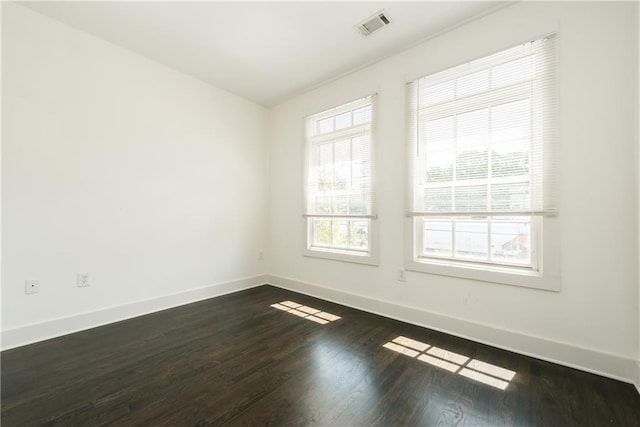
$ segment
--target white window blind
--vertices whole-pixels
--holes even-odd
[[[488,216],[492,217],[522,215],[531,216],[557,215],[557,178],[554,116],[555,112],[555,36],[549,36],[411,82],[408,86],[408,128],[411,165],[407,212],[409,216],[423,217]]]
[[[375,96],[370,96],[306,118],[307,147],[305,198],[305,212],[308,228],[308,248],[332,249],[363,254],[370,252],[371,221],[376,219],[374,188],[372,180],[372,131]]]

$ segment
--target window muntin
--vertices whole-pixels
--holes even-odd
[[[409,86],[409,130],[412,167],[408,214],[412,218],[413,262],[441,263],[478,266],[486,265],[538,271],[540,264],[538,246],[542,231],[542,216],[557,214],[554,196],[553,98],[555,49],[553,36],[519,46],[412,82]]]
[[[307,164],[305,193],[307,238],[306,247],[307,251],[327,252],[364,257],[370,256],[372,251],[371,235],[375,218],[372,181],[372,139],[373,97],[367,97],[307,118]]]

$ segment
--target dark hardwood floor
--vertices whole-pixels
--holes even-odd
[[[380,426],[403,425],[434,426],[464,425],[483,426],[640,426],[640,397],[632,385],[567,368],[269,286],[264,286],[2,352],[1,405],[2,427],[22,425],[118,425],[273,425]],[[312,320],[270,306],[283,301],[292,301],[342,318],[322,324],[328,316],[319,313]]]

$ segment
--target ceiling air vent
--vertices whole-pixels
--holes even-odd
[[[390,21],[383,10],[381,10],[369,18],[353,27],[363,36],[367,36],[390,24]]]

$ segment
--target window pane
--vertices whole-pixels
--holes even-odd
[[[327,165],[333,165],[333,144],[329,143],[327,144],[323,144],[318,146],[318,164],[322,166]]]
[[[341,140],[334,143],[335,156],[334,158],[336,163],[341,163],[350,161],[351,157],[350,140]]]
[[[352,181],[351,190],[352,194],[356,193],[361,194],[369,194],[371,193],[370,189],[371,183],[368,177],[360,177],[362,178],[357,178]],[[366,199],[369,200],[369,198]]]
[[[369,182],[371,174],[370,155],[370,139],[368,135],[357,137],[351,140],[352,159],[351,166],[352,188],[360,188],[361,184]]]
[[[481,109],[456,116],[456,124],[457,136],[456,143],[458,151],[456,159],[456,179],[461,180],[486,178],[488,175],[488,154],[489,132],[489,109]]]
[[[354,180],[358,178],[368,178],[369,167],[368,163],[367,163],[360,161],[353,161],[351,167],[352,165],[352,177]]]
[[[354,248],[361,249],[368,249],[368,221],[364,220],[356,220],[354,221],[350,221],[350,235],[351,237],[350,246]]]
[[[491,191],[491,204],[493,210],[512,211],[525,210],[530,209],[529,183],[514,183],[512,184],[497,184],[492,186]]]
[[[335,129],[337,130],[346,128],[351,126],[351,111],[335,116]]]
[[[323,214],[331,214],[331,197],[329,196],[317,196],[315,200],[316,200],[316,204],[314,212],[316,213]]]
[[[427,182],[445,182],[452,181],[453,177],[454,149],[454,116],[447,117],[427,122],[423,130],[426,147],[426,178]]]
[[[426,157],[426,181],[430,183],[443,182],[449,182],[453,180],[453,150],[443,151],[429,153]]]
[[[533,79],[534,75],[534,55],[529,56],[512,61],[493,67],[491,74],[491,87],[494,88],[504,86],[522,81]]]
[[[325,119],[317,121],[317,134],[322,134],[326,133],[331,132],[334,130],[333,123],[333,117],[330,117]]]
[[[357,125],[371,122],[371,105],[364,107],[353,111],[353,125]]]
[[[338,247],[347,247],[349,242],[349,220],[332,220],[332,245]]]
[[[479,185],[477,186],[472,186],[456,187],[455,192],[455,210],[463,212],[483,212],[487,211],[487,185]]]
[[[493,177],[507,177],[528,176],[530,172],[530,157],[527,151],[518,150],[518,148],[514,143],[511,147],[506,144],[502,144],[492,150],[492,158],[491,162],[492,174]]]
[[[423,221],[424,226],[423,243],[423,250],[425,255],[448,256],[452,255],[452,221],[428,221]]]
[[[432,105],[441,102],[451,100],[454,98],[454,86],[455,88],[454,80],[449,80],[441,83],[429,86],[424,88],[421,95],[421,106]]]
[[[346,214],[348,213],[347,209],[348,203],[348,196],[346,195],[336,195],[338,196],[333,196],[332,201],[332,213],[335,214]]]
[[[486,150],[489,140],[489,109],[486,108],[457,115],[456,118],[457,144],[458,147]]]
[[[450,116],[426,122],[424,128],[422,129],[423,133],[422,137],[426,142],[427,153],[444,150],[451,150],[454,141],[455,129],[454,116]]]
[[[483,92],[489,89],[489,70],[484,70],[461,77],[456,80],[456,97],[461,97]]]
[[[312,219],[313,223],[313,243],[321,245],[329,245],[331,242],[331,224],[329,220]]]
[[[457,222],[455,233],[455,254],[460,257],[478,259],[488,259],[488,223],[485,221],[478,221],[476,222]]]
[[[424,201],[424,212],[452,212],[452,187],[442,187],[440,188],[425,188]]]
[[[351,139],[352,147],[352,158],[355,160],[361,160],[367,162],[370,160],[370,139],[369,135],[363,135]]]
[[[328,144],[318,145],[318,154],[317,177],[318,191],[325,192],[330,191],[333,186],[333,144]]]
[[[491,233],[491,260],[504,260],[515,263],[528,264],[531,262],[530,253],[531,227],[529,222],[513,222],[505,220],[492,222]]]
[[[350,166],[351,157],[350,140],[337,141],[334,147],[335,151],[334,178],[334,190],[344,190],[349,188],[351,177],[351,164]]]
[[[526,98],[518,101],[498,105],[491,107],[491,128],[492,144],[516,141],[514,142],[527,141],[530,139],[531,111],[530,99]]]
[[[488,153],[486,149],[482,150],[464,151],[459,153],[456,158],[456,177],[458,180],[479,179],[487,178],[488,174]]]
[[[364,215],[368,214],[366,206],[365,196],[361,193],[356,193],[350,195],[349,202],[349,213],[357,215]]]

